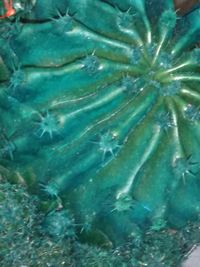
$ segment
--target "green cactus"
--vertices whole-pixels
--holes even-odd
[[[200,132],[200,101],[200,49],[194,47],[199,40],[200,24],[199,8],[184,17],[178,17],[174,9],[172,0],[164,0],[157,6],[157,1],[151,0],[82,0],[50,1],[47,7],[46,0],[38,1],[14,1],[16,15],[0,21],[0,120],[1,124],[0,145],[1,164],[14,173],[10,179],[27,184],[31,193],[37,193],[46,210],[68,208],[74,215],[75,223],[80,226],[77,234],[85,238],[93,236],[94,242],[118,245],[132,236],[138,236],[147,229],[160,229],[166,225],[176,228],[184,226],[188,220],[196,220],[200,206],[200,183],[199,176],[200,156],[199,152]]]

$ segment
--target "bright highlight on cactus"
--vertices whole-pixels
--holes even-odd
[[[198,9],[184,17],[178,17],[175,11],[171,0],[163,0],[159,14],[155,15],[156,9],[154,1],[137,0],[91,0],[83,1],[69,0],[59,2],[53,10],[44,8],[43,1],[36,1],[32,12],[24,13],[7,21],[0,21],[0,33],[4,32],[0,39],[2,64],[6,66],[8,77],[4,76],[0,85],[1,121],[3,132],[12,140],[0,141],[0,152],[3,164],[14,172],[33,190],[41,186],[38,194],[43,201],[44,194],[48,195],[48,201],[62,201],[62,205],[69,208],[78,224],[85,225],[89,221],[93,231],[103,243],[119,244],[136,234],[133,229],[139,228],[141,232],[150,227],[158,229],[164,221],[171,227],[182,227],[188,220],[197,218],[197,211],[200,206],[199,196],[200,128],[200,73],[199,48],[195,47],[199,40],[200,18]],[[57,236],[61,233],[69,230],[64,223],[65,214],[55,212],[47,218],[49,234]],[[5,104],[11,96],[18,102],[14,109]],[[180,31],[181,26],[189,25]]]

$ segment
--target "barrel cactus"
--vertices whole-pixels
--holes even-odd
[[[197,220],[200,206],[200,175],[199,171],[200,161],[199,144],[200,138],[200,51],[196,44],[200,37],[200,13],[199,8],[184,17],[179,17],[174,9],[172,0],[144,0],[69,0],[49,1],[36,1],[12,1],[17,14],[5,19],[0,20],[0,120],[1,124],[0,143],[1,165],[13,172],[10,179],[27,185],[31,193],[37,193],[43,206],[49,211],[53,209],[67,209],[73,213],[74,223],[78,225],[78,234],[88,239],[92,236],[96,243],[120,244],[129,238],[137,240],[145,229],[159,230],[168,225],[174,228],[183,227],[188,220]]]

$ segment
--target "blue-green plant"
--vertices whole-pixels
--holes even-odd
[[[0,142],[0,153],[2,165],[16,173],[14,180],[23,181],[51,209],[51,205],[65,207],[71,211],[80,230],[77,234],[94,235],[93,241],[117,245],[133,235],[139,236],[147,228],[160,229],[167,224],[173,227],[181,227],[190,219],[196,219],[200,203],[199,194],[200,188],[199,177],[200,156],[199,152],[200,132],[199,108],[200,104],[200,51],[197,47],[200,29],[200,14],[198,9],[184,17],[179,17],[174,9],[173,0],[163,0],[159,3],[154,0],[61,0],[47,5],[45,0],[29,2],[29,11],[17,9],[16,16],[0,21],[1,44],[0,79],[0,120],[3,138]],[[90,231],[83,231],[85,225],[90,225]]]

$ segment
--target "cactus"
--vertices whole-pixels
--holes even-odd
[[[1,164],[14,173],[10,179],[27,184],[31,193],[37,194],[48,211],[54,208],[68,208],[73,214],[75,223],[80,226],[78,235],[86,236],[93,235],[96,242],[119,244],[134,235],[138,236],[147,229],[159,229],[166,225],[176,228],[184,226],[188,220],[196,220],[200,207],[199,190],[199,175],[200,157],[199,150],[200,134],[199,129],[200,81],[199,64],[200,52],[196,45],[199,39],[200,23],[199,8],[185,17],[178,17],[173,7],[173,0],[163,0],[157,9],[157,1],[109,0],[73,0],[53,2],[47,6],[44,0],[21,2],[21,8],[14,2],[16,14],[9,18],[0,20],[0,115],[1,129],[0,150]],[[61,220],[60,213],[53,212],[53,216],[57,215]],[[155,8],[161,13],[155,16]],[[50,219],[45,222],[51,227]]]

